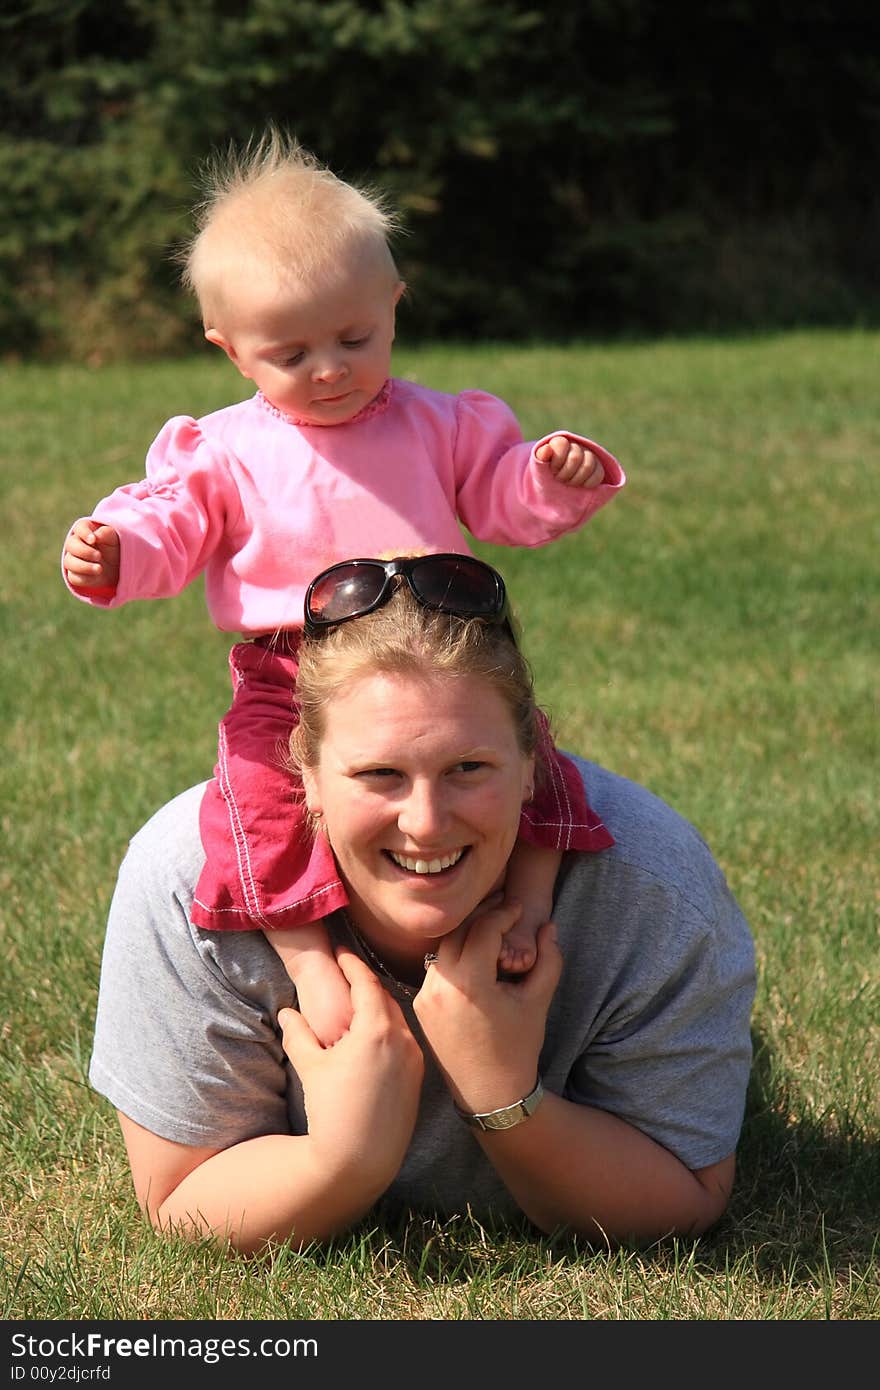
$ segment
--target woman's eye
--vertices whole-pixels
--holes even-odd
[[[469,773],[480,770],[486,765],[482,762],[473,760],[465,760],[455,765],[455,771]]]
[[[358,774],[360,778],[365,779],[382,780],[395,777],[398,775],[395,769],[388,767],[377,767],[363,770]]]

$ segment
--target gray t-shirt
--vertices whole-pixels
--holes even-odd
[[[566,855],[558,878],[554,914],[564,958],[563,975],[550,1008],[539,1066],[546,1088],[575,1102],[611,1111],[669,1149],[691,1170],[709,1165],[734,1152],[740,1131],[751,1059],[750,1017],[755,985],[753,945],[749,929],[714,859],[695,829],[644,788],[579,759],[589,801],[616,838],[612,849]],[[206,932],[190,924],[189,909],[203,859],[197,819],[203,787],[194,787],[161,809],[133,839],[120,870],[105,941],[90,1081],[120,1111],[160,1137],[185,1144],[225,1147],[255,1135],[306,1132],[301,1090],[281,1047],[275,1015],[296,997],[282,964],[260,932]],[[413,1143],[387,1197],[410,1207],[452,1214],[469,1209],[479,1218],[513,1216],[517,1209],[469,1129],[457,1116],[429,1055]],[[407,995],[387,982],[418,1038],[422,1038]],[[339,913],[330,923],[340,940],[347,932]]]

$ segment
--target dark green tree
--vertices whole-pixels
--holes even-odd
[[[180,349],[198,341],[192,309],[180,294],[169,250],[186,232],[198,165],[213,148],[260,132],[270,120],[290,129],[343,176],[382,183],[406,219],[398,254],[412,291],[404,332],[505,337],[679,330],[876,316],[880,306],[875,267],[880,69],[874,8],[855,0],[705,0],[702,5],[621,0],[235,0],[25,0],[0,18],[0,180],[0,344],[7,353],[52,352],[85,356]]]

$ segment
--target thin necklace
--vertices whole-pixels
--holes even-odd
[[[362,950],[370,963],[380,975],[384,977],[406,996],[411,999],[418,994],[420,986],[413,986],[398,979],[376,954],[357,928],[345,909],[340,909],[340,913],[350,933]]]

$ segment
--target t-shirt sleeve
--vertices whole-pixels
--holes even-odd
[[[667,1148],[692,1170],[718,1162],[736,1149],[742,1123],[751,1059],[750,1019],[755,984],[753,943],[747,924],[719,869],[704,851],[702,875],[712,880],[711,892],[692,896],[666,879],[627,865],[625,892],[621,892],[614,869],[597,875],[592,920],[596,933],[608,932],[605,955],[612,967],[596,1007],[589,1033],[569,1071],[564,1093],[570,1100],[612,1112]]]
[[[188,909],[202,861],[197,819],[202,788],[194,788],[169,803],[134,837],[120,869],[110,911],[102,963],[90,1081],[115,1107],[157,1136],[185,1144],[225,1147],[255,1135],[290,1132],[286,1095],[288,1074],[275,1023],[277,1009],[294,1001],[282,966],[261,933],[206,933],[190,925]],[[229,949],[228,936],[236,937],[234,953]]]

